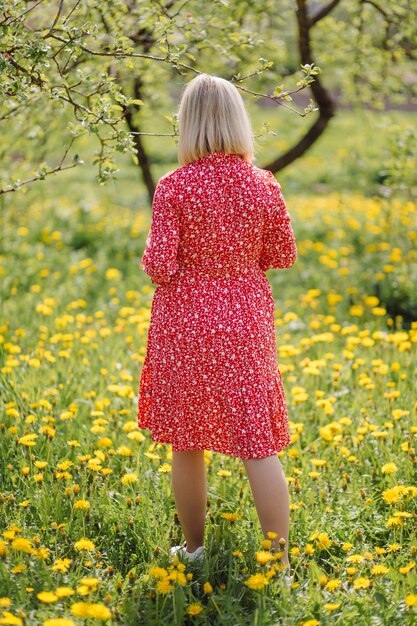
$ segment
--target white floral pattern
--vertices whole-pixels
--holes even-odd
[[[198,160],[165,174],[158,182],[152,206],[152,220],[141,265],[156,286],[152,303],[146,354],[140,377],[138,403],[138,427],[151,430],[153,441],[171,443],[173,450],[207,449],[242,458],[260,458],[274,454],[290,444],[287,404],[278,364],[274,318],[275,303],[265,271],[272,268],[289,268],[295,263],[297,255],[296,241],[280,185],[271,172],[259,168],[236,154],[212,152]]]

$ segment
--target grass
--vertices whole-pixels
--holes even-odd
[[[0,260],[2,309],[0,386],[2,394],[0,457],[0,624],[67,626],[82,624],[259,624],[343,625],[381,623],[413,625],[417,608],[416,537],[416,405],[415,394],[417,320],[414,289],[416,266],[416,206],[407,200],[378,198],[373,191],[372,175],[381,166],[376,156],[382,149],[363,135],[371,127],[349,113],[341,115],[310,155],[281,174],[299,248],[297,263],[289,270],[267,272],[275,295],[278,355],[289,407],[293,443],[279,455],[289,481],[291,504],[290,559],[297,581],[289,590],[281,579],[278,563],[263,554],[262,536],[241,460],[205,451],[208,479],[207,560],[202,570],[170,560],[169,547],[183,541],[170,485],[171,447],[151,441],[149,433],[136,428],[136,392],[145,353],[153,286],[138,266],[151,216],[133,166],[126,164],[117,184],[103,189],[91,183],[92,169],[80,168],[4,200],[3,255]],[[346,132],[344,150],[356,145],[369,168],[364,175],[352,158],[350,169],[336,147]],[[161,173],[173,164],[173,152],[158,160]],[[325,193],[310,193],[314,181],[328,185]]]

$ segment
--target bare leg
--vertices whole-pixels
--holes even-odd
[[[204,456],[204,450],[173,451],[172,450],[172,486],[178,515],[185,538],[188,552],[192,552],[198,547],[204,545],[204,533],[207,498],[207,486]]]
[[[288,567],[286,574],[290,574],[290,565],[288,553],[289,523],[289,496],[288,487],[283,469],[278,456],[275,454],[270,457],[250,459],[242,459],[247,472],[260,522],[265,538],[268,538],[267,534],[269,530],[278,534],[274,540],[271,547],[277,551],[283,551],[282,563]],[[285,538],[285,548],[280,547],[279,538]]]

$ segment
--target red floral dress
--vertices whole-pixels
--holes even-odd
[[[275,303],[265,271],[271,268],[290,268],[297,258],[296,242],[280,186],[270,171],[258,168],[235,153],[211,152],[206,156],[166,174],[159,180],[153,200],[151,225],[140,265],[157,286],[153,296],[147,340],[147,350],[140,377],[138,404],[138,427],[150,429],[153,441],[171,443],[173,450],[207,449],[242,458],[260,458],[274,454],[291,444],[286,400],[278,364],[274,318]]]

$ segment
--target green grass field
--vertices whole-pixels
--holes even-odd
[[[206,451],[209,492],[206,539],[207,559],[202,569],[170,560],[169,547],[183,541],[170,485],[171,446],[152,442],[149,432],[136,427],[136,393],[145,353],[153,286],[139,266],[151,213],[134,165],[124,156],[118,182],[102,188],[94,184],[92,167],[80,167],[28,188],[27,193],[3,196],[3,251],[0,261],[2,313],[0,336],[2,406],[0,452],[0,624],[67,626],[98,623],[161,626],[186,624],[343,626],[377,624],[413,625],[417,618],[417,460],[416,379],[417,305],[415,292],[417,223],[415,203],[402,197],[380,198],[376,189],[386,137],[377,124],[410,125],[410,115],[395,113],[356,115],[347,111],[334,120],[329,131],[306,157],[280,174],[300,253],[292,269],[268,271],[275,298],[278,356],[288,403],[293,443],[279,455],[289,482],[291,504],[290,559],[296,581],[290,590],[282,580],[279,564],[267,550],[253,504],[249,485],[241,460]],[[156,176],[176,166],[174,145],[161,156],[160,138],[148,142],[157,163]],[[296,126],[261,146],[265,160],[301,129]],[[254,127],[266,119],[262,111],[256,111]]]

